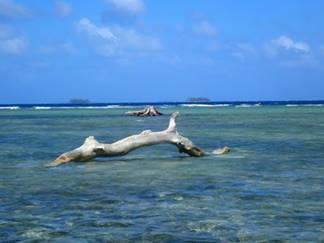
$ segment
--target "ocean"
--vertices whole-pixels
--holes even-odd
[[[158,103],[154,105],[165,115],[157,117],[137,117],[123,115],[127,111],[141,108],[143,104],[95,104],[79,106],[64,104],[0,105],[0,242],[13,242],[17,241],[36,242],[50,241],[61,242],[221,242],[324,242],[324,103],[319,101],[309,102],[288,101],[284,102],[219,102],[199,104],[177,103]],[[156,131],[167,128],[169,116],[174,111],[181,112],[177,122],[178,131],[207,152],[206,156],[197,158],[178,153],[176,147],[169,145],[158,145],[139,149],[123,157],[99,158],[90,162],[75,162],[53,168],[44,167],[62,153],[79,146],[87,136],[93,135],[100,141],[108,143],[148,129]],[[233,150],[228,154],[220,156],[212,154],[212,150],[228,145]]]

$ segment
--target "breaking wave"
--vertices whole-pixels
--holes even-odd
[[[229,104],[182,104],[179,106],[188,107],[227,107],[231,105]]]
[[[323,107],[324,105],[322,104],[288,104],[284,106],[288,107]]]
[[[2,106],[1,108],[0,106],[0,110],[17,110],[21,108],[18,106]]]
[[[241,108],[246,108],[255,107],[259,107],[262,105],[258,103],[259,104],[243,104],[237,105],[234,107]]]
[[[41,106],[34,106],[33,108],[37,110],[46,110],[51,109],[51,107]]]
[[[106,106],[34,106],[33,109],[40,110],[60,109],[106,109],[123,108],[130,108],[130,106],[112,105],[108,105]]]

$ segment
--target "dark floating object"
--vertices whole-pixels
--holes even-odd
[[[154,106],[146,106],[143,110],[137,111],[129,111],[124,114],[130,115],[139,116],[158,116],[163,114],[157,110]]]
[[[52,167],[74,161],[89,161],[97,157],[106,157],[123,156],[136,149],[143,147],[159,144],[171,144],[176,146],[180,153],[185,153],[194,157],[199,157],[204,155],[204,151],[195,145],[187,138],[179,134],[176,127],[176,117],[180,113],[176,112],[171,115],[169,122],[169,125],[165,130],[154,132],[150,130],[146,130],[138,134],[130,136],[112,143],[101,143],[92,136],[88,137],[81,146],[71,151],[66,152],[62,154],[47,166]]]

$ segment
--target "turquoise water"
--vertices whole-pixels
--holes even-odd
[[[160,130],[167,126],[169,116],[141,118],[122,115],[128,109],[118,108],[102,109],[0,110],[0,241],[55,241],[62,242],[115,241],[178,242],[187,241],[198,242],[261,241],[324,242],[324,107],[309,107],[261,106],[257,107],[175,107],[161,108],[162,112],[168,114],[178,109],[181,115],[178,120],[178,130],[208,152],[226,145],[233,149],[232,153],[222,156],[209,155],[201,158],[192,158],[178,153],[176,148],[170,145],[160,145],[141,149],[119,158],[105,158],[86,163],[74,163],[50,169],[44,166],[61,153],[79,146],[86,136],[93,135],[100,141],[110,142],[147,129]]]

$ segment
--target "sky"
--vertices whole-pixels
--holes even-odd
[[[25,103],[64,103],[73,98],[86,98],[94,102],[134,102],[183,101],[190,97],[206,97],[215,101],[282,100],[309,100],[324,99],[324,0],[266,0],[262,1],[256,0],[179,0],[175,1],[153,0],[66,0],[62,1],[24,0],[0,0],[0,104]]]

